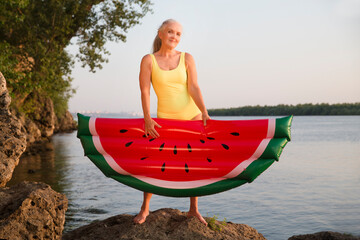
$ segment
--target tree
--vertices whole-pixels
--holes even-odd
[[[33,92],[49,97],[53,100],[56,112],[60,114],[66,110],[68,100],[74,91],[71,87],[71,80],[70,76],[74,61],[74,57],[69,55],[65,48],[75,39],[79,47],[79,53],[75,58],[82,62],[83,67],[88,67],[93,72],[102,68],[102,63],[107,62],[106,55],[110,54],[105,48],[105,42],[110,41],[125,41],[127,30],[136,25],[145,14],[150,11],[151,3],[147,0],[9,0],[0,2],[0,70],[8,80],[9,91],[15,102],[21,105],[24,99]]]

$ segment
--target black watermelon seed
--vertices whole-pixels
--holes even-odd
[[[211,137],[207,137],[207,139],[211,140],[215,140],[215,138]]]
[[[145,134],[144,133],[143,138],[146,138],[148,136]]]
[[[177,149],[175,144],[174,149],[174,151],[173,151],[176,156],[177,153]]]
[[[189,170],[188,165],[185,163],[185,170],[188,174]]]
[[[208,158],[207,159],[208,162],[212,162],[212,159]]]
[[[149,138],[149,142],[153,142],[151,141],[155,140],[155,138],[151,138],[150,140]]]
[[[122,129],[121,128],[120,133],[125,133],[129,130],[123,129]]]
[[[165,144],[164,142],[160,147],[159,150],[160,151],[162,151]]]
[[[164,162],[161,168],[161,171],[164,172],[165,170],[165,164]]]
[[[129,142],[125,144],[125,147],[129,147],[133,142]]]
[[[187,146],[188,147],[188,151],[191,152],[192,152],[192,149],[189,143]]]
[[[227,151],[229,148],[229,146],[225,145],[227,144],[222,144],[222,145]]]
[[[241,135],[237,132],[231,132],[233,133],[229,133],[234,136],[238,136]]]
[[[205,141],[201,139],[200,141],[201,143],[205,143]]]
[[[143,157],[139,160],[144,160],[148,158],[149,157]]]

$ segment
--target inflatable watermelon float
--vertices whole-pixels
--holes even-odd
[[[223,120],[209,120],[204,127],[202,121],[193,121],[162,119],[153,119],[163,127],[157,129],[161,137],[156,138],[144,136],[144,119],[136,119],[95,118],[78,114],[78,137],[81,141],[86,156],[107,176],[136,189],[160,195],[178,197],[200,196],[218,193],[251,182],[274,162],[278,160],[283,149],[290,139],[290,128],[293,116],[273,119],[222,121]]]

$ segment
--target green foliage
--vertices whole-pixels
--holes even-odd
[[[323,103],[321,104],[308,104],[288,105],[266,106],[246,106],[237,108],[219,109],[211,109],[208,111],[210,115],[215,116],[273,116],[296,115],[300,116],[303,115],[360,115],[360,103],[351,103],[335,104],[331,105],[329,104]]]
[[[31,93],[35,92],[44,96],[50,97],[54,103],[56,113],[60,115],[67,109],[67,102],[74,92],[71,86],[71,73],[74,63],[74,56],[69,55],[66,49],[74,38],[79,48],[79,52],[75,58],[82,62],[83,67],[87,67],[93,72],[102,67],[102,63],[107,62],[105,56],[110,54],[105,48],[106,41],[125,41],[127,30],[139,23],[140,19],[150,10],[150,1],[144,0],[20,0],[0,1],[0,70],[8,81],[8,88],[13,99],[21,104],[23,99]]]
[[[224,220],[220,222],[218,222],[218,218],[215,214],[213,217],[209,218],[206,220],[208,224],[208,227],[214,231],[218,231],[220,232],[222,231],[224,226],[226,226],[226,218],[224,218]]]
[[[101,63],[109,61],[102,56],[111,54],[103,47],[108,40],[117,42],[120,41],[126,41],[126,34],[129,29],[139,23],[139,19],[143,17],[149,10],[150,1],[142,0],[117,1],[113,0],[111,1],[97,1],[99,2],[94,9],[87,17],[86,24],[82,25],[81,30],[81,34],[77,34],[77,43],[80,47],[80,52],[77,56],[83,64],[83,67],[87,66],[90,67],[90,71],[95,72],[96,68],[102,68]]]
[[[13,84],[11,83],[23,82],[28,75],[29,77],[29,73],[22,72],[16,71],[17,65],[18,65],[18,61],[17,59],[13,57],[13,53],[16,52],[17,49],[12,46],[8,43],[4,41],[0,41],[0,70],[7,79],[11,79],[10,83],[8,80],[8,86],[10,89],[10,93],[13,86]]]

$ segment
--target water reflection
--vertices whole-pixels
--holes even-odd
[[[64,145],[58,144],[57,143],[55,147],[53,141],[46,143],[46,147],[47,151],[39,153],[35,155],[26,155],[21,156],[18,166],[15,169],[11,180],[7,184],[7,186],[11,186],[24,181],[39,182],[43,182],[50,185],[55,191],[60,192],[64,191],[63,181],[64,177],[64,173],[63,169],[67,159],[66,157],[61,154],[64,152]]]

